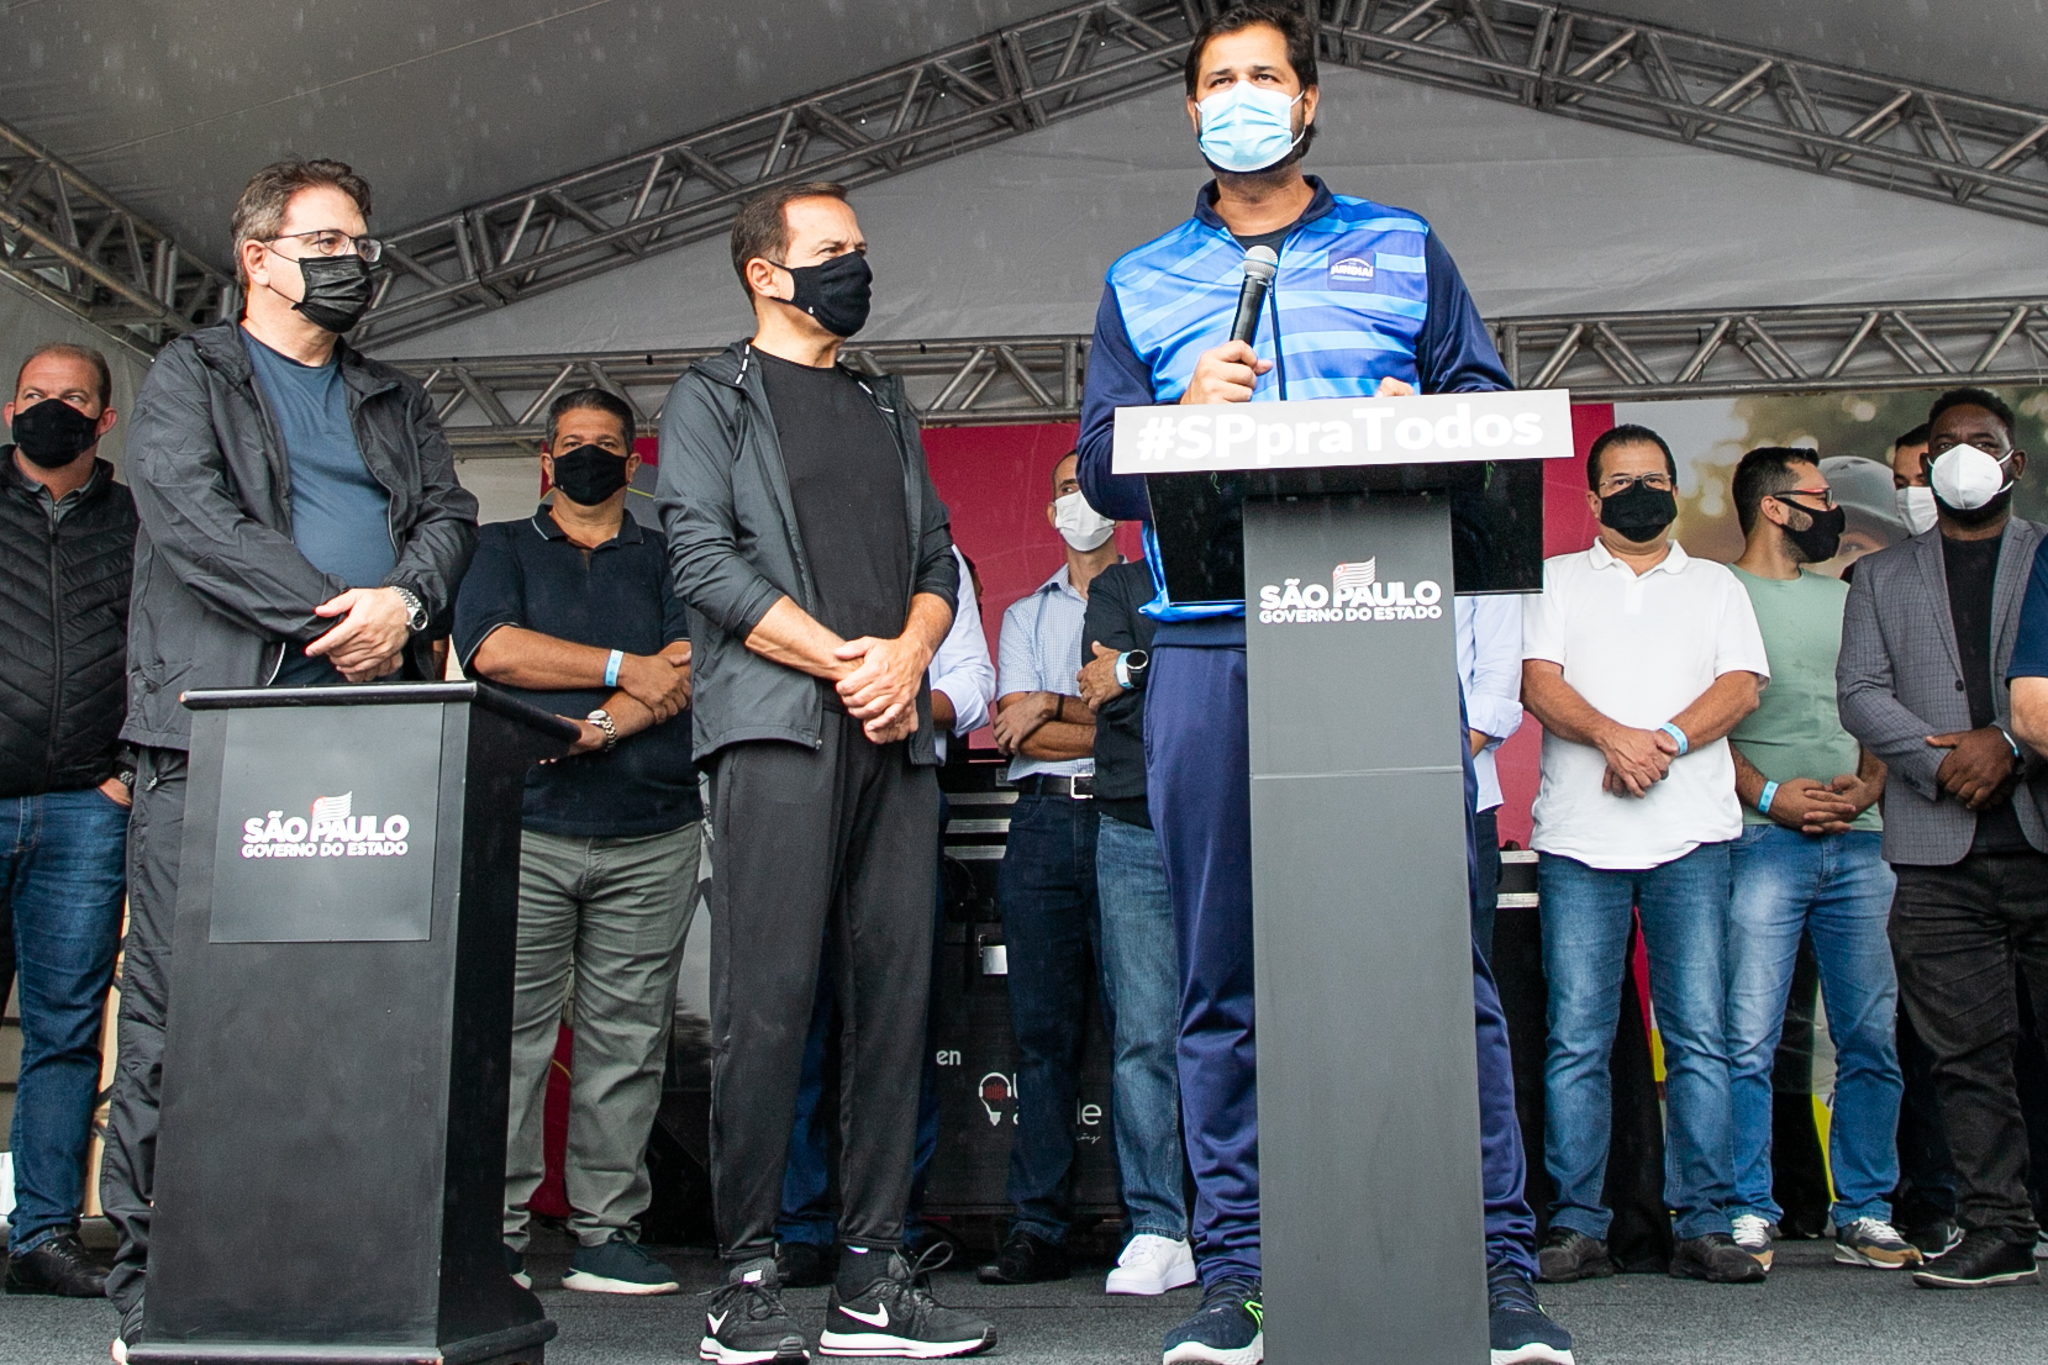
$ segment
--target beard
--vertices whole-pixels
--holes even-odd
[[[1276,187],[1291,183],[1298,173],[1294,169],[1304,158],[1315,140],[1317,130],[1313,123],[1304,123],[1305,111],[1296,111],[1296,128],[1297,140],[1286,156],[1272,166],[1250,172],[1237,172],[1224,169],[1204,157],[1205,164],[1219,182],[1250,188],[1270,184]]]

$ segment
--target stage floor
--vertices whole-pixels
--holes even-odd
[[[1711,1286],[1651,1276],[1630,1276],[1550,1289],[1543,1297],[1556,1318],[1578,1336],[1578,1359],[1586,1365],[1724,1365],[1750,1361],[1805,1365],[2038,1365],[2048,1354],[2048,1292],[2037,1286],[1965,1293],[1919,1291],[1905,1276],[1833,1266],[1825,1242],[1782,1243],[1770,1282],[1762,1287]],[[1147,1365],[1158,1360],[1158,1335],[1195,1305],[1193,1289],[1154,1300],[1110,1299],[1100,1293],[1100,1271],[1091,1269],[1064,1283],[1002,1290],[981,1287],[966,1272],[942,1271],[937,1280],[942,1301],[983,1313],[997,1324],[1002,1340],[992,1357],[1032,1365]],[[695,1358],[703,1301],[691,1293],[714,1283],[717,1267],[704,1252],[678,1252],[668,1258],[686,1283],[685,1295],[627,1301],[546,1288],[540,1295],[562,1330],[548,1354],[550,1365],[676,1365]],[[107,1304],[9,1296],[0,1299],[0,1359],[11,1365],[97,1365],[105,1360],[116,1317]],[[790,1293],[800,1323],[813,1332],[823,1309],[825,1290]],[[558,1281],[566,1253],[533,1257],[540,1284]],[[1358,1365],[1374,1362],[1368,1325],[1363,1323]]]

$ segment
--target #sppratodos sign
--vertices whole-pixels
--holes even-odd
[[[1115,414],[1113,470],[1117,475],[1558,458],[1573,456],[1569,396],[1564,390],[1408,396],[1401,398],[1340,399],[1125,408]]]

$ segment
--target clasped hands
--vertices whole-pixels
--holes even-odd
[[[403,663],[404,648],[410,633],[409,610],[395,588],[351,588],[314,607],[314,615],[323,618],[341,617],[340,622],[306,645],[303,652],[310,658],[326,658],[348,683],[367,683],[397,672]]]
[[[1947,750],[1936,773],[1936,781],[1940,788],[1972,811],[1981,810],[2009,796],[2021,775],[2023,766],[2005,732],[1993,724],[1968,731],[1929,736],[1924,741],[1932,748]]]
[[[862,722],[864,735],[874,744],[886,744],[910,737],[918,726],[917,696],[930,659],[930,651],[906,635],[887,639],[869,636],[843,642],[832,653],[848,670],[835,681],[835,688],[849,715]]]

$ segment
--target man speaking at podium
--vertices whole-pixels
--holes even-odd
[[[1423,220],[1409,212],[1334,194],[1299,168],[1314,137],[1318,100],[1314,29],[1298,9],[1245,5],[1210,19],[1194,37],[1185,66],[1187,108],[1214,181],[1199,193],[1194,217],[1114,264],[1099,309],[1082,412],[1080,479],[1089,502],[1106,517],[1150,520],[1143,478],[1111,473],[1113,420],[1117,407],[1499,390],[1512,386],[1451,259]],[[1249,752],[1243,604],[1174,604],[1164,590],[1145,612],[1159,620],[1148,681],[1148,789],[1163,848],[1180,947],[1183,1012],[1178,1055],[1186,1144],[1198,1191],[1194,1233],[1204,1296],[1198,1312],[1164,1338],[1163,1361],[1250,1365],[1263,1359],[1252,946]],[[1571,1338],[1544,1315],[1531,1288],[1536,1265],[1506,1032],[1494,984],[1475,948],[1474,971],[1493,1364],[1571,1361]],[[1229,338],[1243,258],[1259,245],[1278,254],[1279,268],[1252,345]],[[1372,1324],[1360,1323],[1360,1349],[1370,1345]]]

